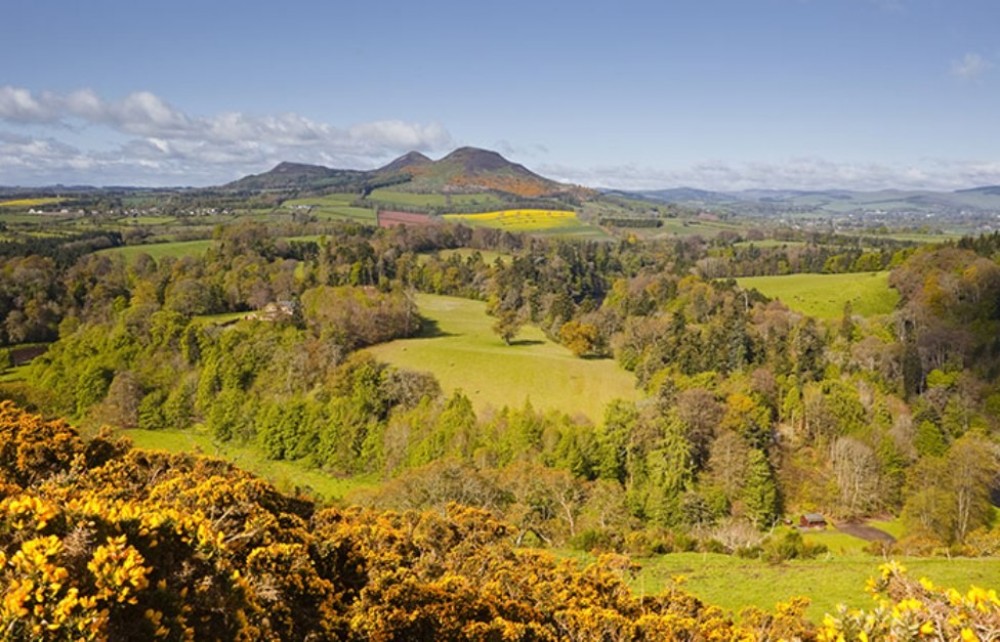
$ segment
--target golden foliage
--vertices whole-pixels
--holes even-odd
[[[443,512],[383,512],[358,508],[317,510],[311,502],[279,494],[273,487],[219,460],[138,450],[104,444],[101,457],[86,457],[95,450],[63,422],[46,422],[4,403],[0,408],[0,428],[5,436],[1,475],[18,481],[0,486],[0,635],[5,640],[416,640],[814,640],[818,632],[802,618],[803,600],[777,606],[776,612],[746,611],[738,620],[674,587],[657,596],[636,597],[626,582],[635,567],[627,557],[607,554],[582,570],[570,561],[513,547],[513,529],[484,511],[452,504]],[[918,593],[896,596],[873,614],[846,613],[825,623],[822,634],[828,641],[871,622],[869,637],[905,625],[970,639],[987,639],[986,623],[995,623],[1000,606],[994,593],[979,591],[961,594],[921,586]],[[892,594],[896,577],[889,572],[874,588]]]

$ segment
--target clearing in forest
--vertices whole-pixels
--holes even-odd
[[[422,336],[389,342],[369,349],[377,359],[408,369],[431,372],[436,376],[446,395],[459,388],[471,399],[478,413],[488,408],[521,407],[528,399],[536,410],[557,410],[572,415],[580,414],[600,424],[606,404],[615,398],[638,399],[633,375],[621,369],[613,359],[591,360],[576,358],[568,349],[549,340],[536,326],[525,326],[509,347],[492,330],[494,319],[486,314],[485,303],[453,297],[419,294],[416,298],[421,315],[429,321]]]
[[[889,271],[876,272],[840,274],[792,274],[788,275],[738,278],[737,282],[741,288],[756,289],[768,297],[779,299],[789,308],[820,319],[836,319],[842,316],[845,304],[850,301],[853,314],[864,316],[887,314],[893,311],[899,300],[899,294],[888,286]]]

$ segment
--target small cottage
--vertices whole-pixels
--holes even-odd
[[[822,529],[827,527],[827,522],[822,514],[816,513],[807,513],[801,516],[799,523],[799,528]]]

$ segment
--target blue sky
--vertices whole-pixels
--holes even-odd
[[[67,183],[207,186],[266,170],[282,159],[351,168],[376,167],[413,148],[438,158],[460,144],[491,148],[548,176],[587,185],[632,188],[691,186],[710,189],[773,188],[958,188],[1000,183],[1000,8],[998,0],[681,0],[600,2],[551,0],[379,2],[149,0],[10,0],[3,9],[4,36],[0,41],[0,185]]]

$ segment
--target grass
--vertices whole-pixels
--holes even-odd
[[[637,399],[633,376],[623,370],[613,360],[585,360],[574,357],[567,349],[548,340],[538,328],[527,325],[516,338],[513,346],[507,346],[492,332],[493,319],[485,313],[485,303],[457,298],[419,294],[417,300],[421,314],[436,326],[435,331],[424,336],[390,342],[368,349],[379,359],[407,369],[432,372],[438,379],[446,393],[461,388],[479,411],[506,406],[521,407],[528,399],[537,410],[557,410],[572,414],[579,414],[599,423],[602,419],[605,405],[614,398]]]
[[[347,220],[375,224],[375,213],[373,208],[356,207],[351,204],[359,198],[359,194],[347,193],[338,193],[323,196],[288,200],[283,203],[283,207],[287,209],[305,207],[309,207],[309,214],[323,220]]]
[[[210,239],[199,240],[171,242],[139,245],[133,245],[103,250],[100,252],[121,254],[127,261],[131,261],[141,254],[146,254],[158,261],[165,257],[172,257],[177,258],[185,256],[197,256],[202,254],[216,242]]]
[[[769,297],[779,299],[791,309],[822,319],[836,319],[842,316],[845,303],[850,300],[854,314],[865,316],[890,313],[899,301],[899,294],[888,286],[888,272],[833,274],[797,274],[776,276],[748,277],[736,279],[741,288],[754,288]]]
[[[478,252],[486,265],[493,265],[498,259],[506,265],[511,258],[511,254],[492,250],[477,250],[466,248],[459,248],[457,249],[447,249],[439,251],[439,255],[442,260],[448,260],[451,256],[456,255],[460,256],[462,260],[466,260]],[[429,255],[421,255],[421,258],[425,258]]]
[[[776,603],[798,596],[808,597],[811,603],[805,616],[818,623],[825,613],[834,613],[838,604],[869,608],[874,604],[864,589],[867,579],[876,576],[883,559],[865,554],[830,554],[814,560],[793,560],[777,565],[754,559],[746,559],[722,554],[684,552],[634,560],[642,567],[630,584],[638,595],[652,595],[677,585],[675,578],[681,578],[680,588],[707,602],[735,613],[751,605],[771,612]],[[912,577],[926,577],[939,586],[949,586],[965,590],[971,585],[987,588],[1000,588],[1000,558],[899,558]],[[584,563],[594,560],[589,554],[559,551],[559,555],[573,558]]]
[[[376,485],[377,479],[364,477],[339,478],[329,475],[300,461],[278,461],[265,459],[258,449],[251,445],[221,444],[213,442],[211,436],[195,429],[183,431],[154,431],[133,429],[122,431],[139,448],[177,452],[192,452],[221,458],[231,462],[242,469],[264,478],[284,492],[301,491],[319,500],[341,500],[350,490]]]
[[[466,208],[472,209],[502,205],[503,201],[492,194],[488,193],[456,194],[428,193],[417,193],[381,188],[371,192],[369,200],[383,204],[395,204],[403,206],[419,207],[423,208],[432,207],[461,209]]]

